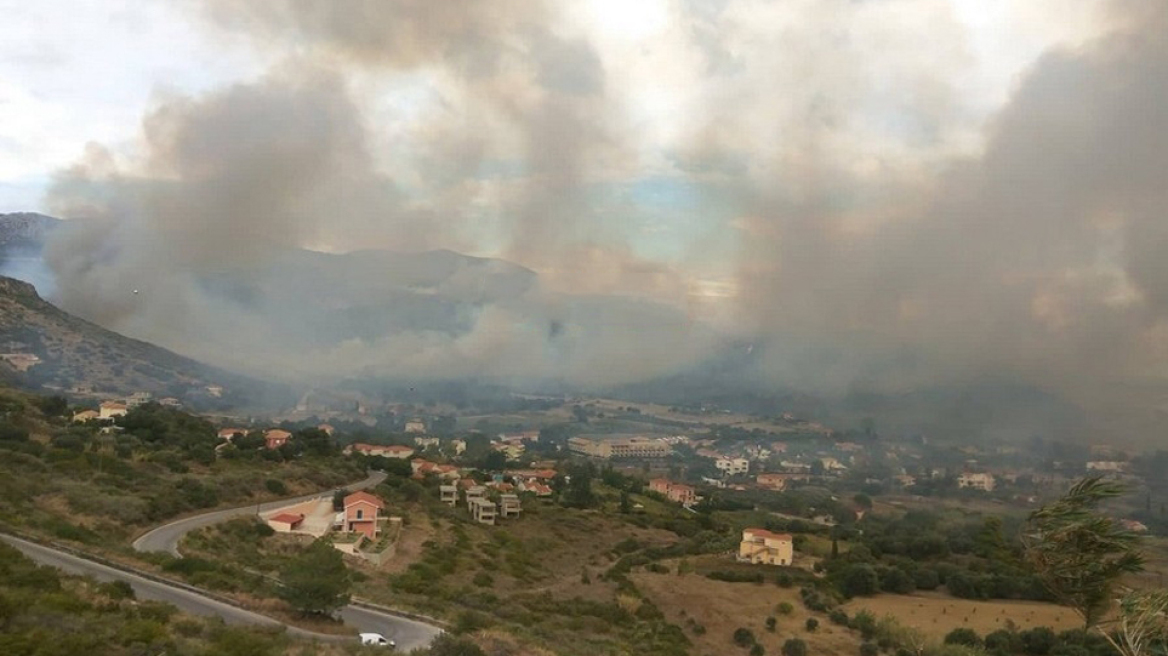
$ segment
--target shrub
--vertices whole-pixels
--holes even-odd
[[[776,608],[777,612],[782,615],[792,615],[794,608],[792,604],[784,601],[778,604]]]
[[[849,624],[849,618],[846,612],[841,609],[833,609],[829,615],[829,620],[834,624],[845,626]]]
[[[734,631],[732,639],[735,644],[741,647],[747,647],[757,642],[751,630],[744,627],[740,627]]]
[[[1020,641],[1016,635],[1009,631],[1004,629],[1000,629],[986,635],[984,642],[986,650],[996,654],[1009,655],[1017,652],[1021,650],[1021,645]]]
[[[786,640],[782,647],[782,654],[785,656],[807,656],[807,645],[803,640],[796,638]]]
[[[859,656],[878,656],[879,652],[879,648],[874,644],[870,642],[866,642],[861,644],[859,651]]]
[[[287,494],[287,487],[282,481],[275,479],[267,479],[264,484],[266,489],[273,494],[282,495]]]
[[[777,620],[775,616],[770,616],[766,618],[765,624],[767,632],[774,632],[776,628]]]
[[[130,584],[122,580],[110,581],[112,582],[102,583],[99,587],[99,591],[113,600],[134,599],[136,594]]]
[[[1031,656],[1044,656],[1050,652],[1056,643],[1056,637],[1054,631],[1047,627],[1038,627],[1020,632],[1018,637],[1022,645],[1023,652]]]
[[[982,641],[974,629],[964,628],[957,628],[948,633],[943,640],[944,644],[953,644],[974,647],[981,647]]]
[[[807,631],[812,632],[816,631],[819,625],[819,621],[815,618],[812,617],[807,619],[805,623],[805,627]]]
[[[879,578],[874,568],[869,565],[861,563],[856,563],[847,566],[841,573],[839,582],[840,590],[843,594],[849,597],[872,595],[879,591]]]
[[[765,650],[761,644],[755,643],[751,648],[749,652],[750,656],[764,656]]]

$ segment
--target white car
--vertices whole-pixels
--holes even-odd
[[[396,647],[395,641],[386,638],[382,635],[378,633],[360,633],[359,635],[362,645],[370,645],[390,647]]]

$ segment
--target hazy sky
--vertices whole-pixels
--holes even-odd
[[[0,2],[0,208],[116,220],[122,228],[54,251],[64,297],[97,309],[122,307],[102,295],[148,275],[212,272],[226,261],[300,247],[322,250],[445,248],[509,259],[538,271],[544,290],[577,294],[617,294],[669,303],[721,330],[766,342],[764,371],[781,382],[818,389],[893,388],[1005,375],[1090,400],[1115,393],[1117,383],[1163,383],[1168,369],[1168,184],[1168,2],[1141,0],[616,0],[441,2],[430,0],[87,2]]]

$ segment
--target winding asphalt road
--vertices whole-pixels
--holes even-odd
[[[356,640],[352,637],[321,634],[286,625],[272,618],[239,608],[199,593],[193,588],[164,583],[12,536],[0,534],[0,539],[11,544],[33,560],[74,574],[87,575],[103,581],[121,580],[130,584],[140,598],[167,602],[190,614],[221,617],[228,623],[264,626],[285,626],[291,635],[320,641],[339,642]],[[343,620],[360,631],[378,633],[396,641],[398,650],[407,652],[420,647],[426,647],[442,632],[441,628],[427,623],[350,603],[339,612]],[[139,551],[164,551],[181,558],[177,546],[182,537],[192,530],[237,517],[257,513],[256,505],[212,512],[184,519],[156,528],[137,539],[132,546]],[[315,498],[331,496],[330,492],[259,505],[260,513]],[[353,490],[373,486],[385,479],[385,473],[375,473],[363,481],[346,487]]]
[[[153,529],[136,539],[132,544],[135,550],[141,552],[166,552],[176,557],[181,558],[178,546],[183,537],[189,532],[237,517],[255,515],[310,500],[333,496],[331,491],[307,495],[260,504],[209,512],[178,520]],[[345,486],[348,490],[357,490],[376,486],[386,478],[385,472],[373,472],[363,481]]]

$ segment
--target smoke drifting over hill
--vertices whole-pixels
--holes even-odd
[[[628,382],[683,370],[734,338],[760,346],[750,375],[759,381],[832,393],[856,388],[889,391],[996,378],[1032,384],[1117,413],[1116,384],[1161,383],[1168,358],[1168,186],[1168,11],[1163,3],[1113,2],[1100,17],[1102,35],[1077,47],[1047,52],[1024,73],[1001,108],[982,121],[965,89],[973,49],[945,3],[817,3],[782,8],[750,2],[663,3],[666,29],[622,51],[553,2],[469,3],[279,0],[265,3],[213,2],[191,7],[221,39],[243,38],[282,61],[261,78],[197,96],[164,97],[144,120],[139,152],[118,158],[96,146],[78,166],[60,174],[50,198],[59,214],[93,219],[55,238],[50,253],[64,307],[114,327],[216,362],[278,371],[293,352],[300,366],[337,373],[558,378],[592,385]],[[291,248],[410,250],[445,248],[504,257],[537,271],[540,283],[494,296],[453,299],[471,309],[458,330],[404,329],[336,340],[273,340],[270,311],[261,300],[228,302],[203,279],[226,271],[254,287]],[[643,96],[619,58],[629,53],[661,66],[660,94]],[[668,126],[643,117],[646,98],[677,110]],[[580,295],[619,294],[658,303],[580,301]],[[397,87],[424,77],[423,93]]]

